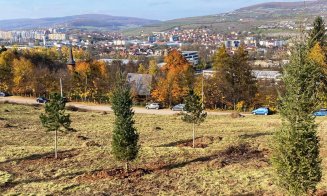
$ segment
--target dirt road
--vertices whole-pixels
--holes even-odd
[[[92,111],[101,111],[112,112],[112,108],[108,105],[104,105],[89,103],[70,102],[65,105],[70,106],[74,106],[78,108],[87,110]],[[36,102],[36,98],[21,97],[15,96],[12,96],[8,97],[0,97],[0,101],[2,102],[4,101],[8,101],[9,103],[28,104],[26,105],[39,104]],[[178,113],[177,111],[173,111],[168,109],[152,110],[148,110],[144,108],[140,107],[132,107],[135,112],[135,113],[146,114],[167,115],[172,115]],[[208,115],[229,115],[232,113],[230,112],[208,112]],[[247,115],[249,114],[244,114]]]

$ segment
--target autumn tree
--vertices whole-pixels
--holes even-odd
[[[7,91],[11,90],[13,85],[13,66],[12,68],[13,61],[16,57],[16,52],[12,50],[7,50],[0,53],[0,90]]]
[[[327,93],[326,95],[327,89],[327,54],[326,41],[326,31],[324,22],[321,17],[317,17],[315,20],[313,26],[315,27],[311,30],[308,41],[310,50],[308,55],[309,59],[313,61],[318,64],[321,68],[322,74],[321,74],[320,93],[320,97],[324,102],[324,106],[326,106],[327,104]]]
[[[154,76],[156,76],[159,70],[158,65],[156,60],[153,59],[149,61],[149,64],[148,73]]]
[[[138,72],[139,64],[143,64],[144,67],[146,67],[144,63],[140,62],[135,63],[133,60],[129,60],[127,64],[123,66],[123,67],[122,71],[127,74],[130,73],[136,73]]]
[[[34,91],[32,83],[32,79],[31,79],[34,74],[34,69],[35,67],[30,60],[23,58],[19,58],[21,59],[14,59],[13,64],[13,76],[14,88],[14,92],[21,94],[32,94]]]
[[[104,62],[96,61],[86,62],[88,61],[81,61],[76,64],[75,71],[73,74],[73,81],[74,85],[72,91],[73,89],[73,94],[78,97],[83,97],[85,101],[86,100],[90,98],[93,100],[97,100],[101,94],[105,93],[107,89],[105,83],[107,80],[107,68],[105,63]]]
[[[141,63],[140,62],[137,73],[142,74],[147,74],[148,72],[145,66]]]
[[[38,69],[34,69],[33,74],[34,75],[30,78],[32,83],[33,84],[31,84],[34,90],[34,95],[38,96],[45,95],[49,95],[54,92],[58,92],[59,90],[59,78],[57,73],[53,71],[51,71],[47,68],[40,68]]]
[[[131,95],[130,88],[124,78],[123,74],[119,74],[117,78],[117,82],[115,88],[112,93],[111,100],[112,108],[114,112],[115,116],[114,128],[112,138],[112,152],[117,160],[125,162],[125,168],[127,173],[129,169],[129,162],[134,160],[137,157],[140,145],[139,147],[138,143],[139,135],[134,125],[135,122],[133,118],[134,114],[132,107],[132,100]]]
[[[219,108],[223,108],[224,104],[224,96],[222,90],[222,83],[219,77],[217,77],[215,73],[211,76],[204,76],[202,75],[196,78],[194,90],[197,95],[202,96],[202,90],[203,92],[203,100],[201,100],[204,104],[206,109],[207,108],[214,109]]]
[[[285,94],[280,98],[279,111],[283,120],[282,127],[274,136],[274,144],[272,162],[278,178],[278,182],[279,186],[287,191],[291,195],[305,195],[316,190],[316,186],[322,178],[321,160],[319,156],[319,139],[317,135],[317,125],[315,122],[315,118],[312,114],[319,106],[319,86],[321,74],[320,66],[308,57],[308,48],[302,44],[296,47],[292,54],[291,63],[284,68],[283,76],[283,80],[285,84]]]
[[[54,145],[55,151],[55,157],[57,160],[57,146],[58,136],[57,132],[62,130],[60,129],[63,128],[65,129],[61,131],[71,131],[70,126],[71,122],[69,114],[65,114],[65,102],[59,94],[53,94],[51,97],[50,102],[46,103],[45,108],[45,113],[40,114],[40,119],[43,126],[50,132],[50,131],[54,131],[55,133],[55,147]]]
[[[161,68],[161,72],[156,86],[152,93],[152,97],[158,101],[162,102],[166,105],[170,106],[173,104],[182,102],[183,97],[187,96],[188,92],[192,87],[194,79],[193,76],[193,70],[191,66],[188,61],[184,58],[180,52],[176,50],[172,50],[165,58],[165,65]]]

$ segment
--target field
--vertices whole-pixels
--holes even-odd
[[[197,148],[190,148],[192,135],[191,125],[182,122],[179,115],[151,115],[135,114],[136,126],[140,134],[141,151],[139,157],[132,165],[132,170],[128,175],[122,172],[122,164],[115,161],[111,153],[111,134],[114,117],[112,113],[88,112],[69,112],[73,121],[72,126],[77,132],[59,134],[59,160],[53,160],[53,150],[54,134],[46,131],[41,127],[38,116],[44,109],[39,106],[28,106],[4,104],[0,104],[0,195],[25,194],[38,195],[158,195],[276,195],[282,195],[273,176],[273,170],[269,160],[272,135],[281,125],[281,121],[278,115],[268,116],[247,116],[243,118],[233,118],[229,116],[209,116],[205,123],[196,128]],[[327,172],[327,153],[326,118],[318,118],[323,170]],[[324,171],[323,181],[318,186],[320,191],[327,189],[327,179]]]

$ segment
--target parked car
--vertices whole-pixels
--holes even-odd
[[[9,96],[9,93],[0,91],[0,97],[4,97]]]
[[[63,102],[65,103],[69,102],[69,99],[66,97],[62,97]]]
[[[320,109],[320,110],[316,112],[315,111],[313,115],[316,116],[327,116],[327,109]]]
[[[252,114],[257,115],[267,115],[271,114],[271,112],[269,108],[265,107],[261,107],[252,111]]]
[[[44,97],[38,97],[36,100],[37,103],[47,103],[49,100]]]
[[[172,108],[173,111],[184,111],[185,105],[186,104],[180,104],[176,105],[173,107]]]
[[[144,108],[149,109],[157,109],[157,110],[161,108],[159,103],[150,103],[146,104],[146,107]]]

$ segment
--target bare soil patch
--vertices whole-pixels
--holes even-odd
[[[231,146],[226,149],[218,154],[210,163],[211,166],[214,166],[220,168],[225,167],[225,166],[237,163],[245,163],[251,160],[259,160],[262,164],[256,166],[261,167],[269,165],[267,157],[268,151],[269,150],[259,150],[252,147],[249,144],[245,143],[246,144],[242,144],[235,146]]]
[[[101,170],[88,173],[81,175],[76,178],[76,181],[80,183],[83,182],[92,182],[104,179],[112,178],[116,178],[121,179],[130,178],[134,179],[135,178],[139,178],[147,174],[153,173],[152,172],[152,170],[145,169],[141,168],[134,169],[129,171],[130,172],[125,172],[125,170],[121,168],[115,168],[117,169],[105,170]]]
[[[317,190],[315,194],[317,196],[327,196],[327,190]]]

